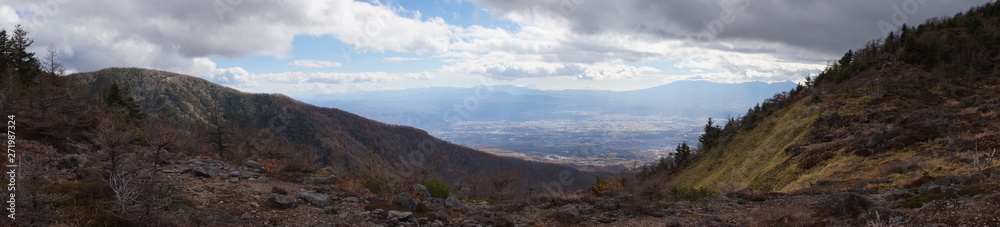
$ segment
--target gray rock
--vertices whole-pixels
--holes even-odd
[[[356,197],[350,196],[352,197],[347,197],[342,199],[342,201],[347,202],[354,203],[358,203],[360,200]]]
[[[208,166],[199,166],[192,169],[192,170],[196,176],[207,177],[214,177],[220,174],[220,170],[216,167]]]
[[[428,190],[424,185],[420,184],[413,184],[412,186],[414,194],[415,193],[421,196],[425,200],[431,197],[431,195]]]
[[[277,194],[284,195],[288,195],[288,191],[282,188],[276,187],[272,187],[272,188],[271,192]]]
[[[297,207],[298,203],[298,200],[294,198],[276,193],[271,193],[268,198],[268,203],[272,208],[281,209],[289,209]]]
[[[86,156],[77,154],[71,154],[63,157],[58,160],[57,167],[60,169],[72,169],[77,168],[84,165],[88,162],[88,158]]]
[[[390,210],[387,215],[387,219],[392,219],[403,220],[410,217],[413,213],[408,211],[402,211]]]
[[[435,212],[434,211],[433,215],[436,220],[447,221],[449,217],[449,215],[443,210],[439,210]]]
[[[885,138],[885,133],[881,130],[876,132],[870,137],[865,146],[867,148],[874,148],[878,146]]]
[[[240,171],[233,171],[229,172],[228,176],[231,177],[240,177]]]
[[[251,160],[247,160],[245,164],[245,166],[251,169],[260,169],[262,168],[262,164],[258,162]]]
[[[228,182],[231,183],[237,183],[239,182],[239,178],[237,177],[233,177],[229,178]]]
[[[566,224],[572,224],[580,222],[580,213],[579,209],[576,205],[568,204],[558,209],[554,215],[555,220],[561,223]]]
[[[407,193],[399,193],[391,199],[391,202],[396,205],[398,205],[405,208],[409,210],[415,210],[418,206],[418,201]]]
[[[668,227],[680,227],[681,225],[680,219],[676,217],[672,217],[667,220],[666,225]]]
[[[298,194],[298,198],[302,199],[316,206],[321,207],[326,207],[331,205],[331,200],[330,196],[321,193],[311,192],[302,192]]]
[[[455,197],[453,196],[449,196],[445,201],[445,205],[448,207],[462,207],[462,202]]]

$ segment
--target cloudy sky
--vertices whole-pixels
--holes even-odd
[[[289,94],[294,97],[309,97],[313,94],[439,86],[469,87],[484,84],[508,84],[544,89],[583,89],[628,90],[650,87],[678,80],[693,79],[725,82],[802,80],[805,75],[815,75],[828,61],[906,24],[914,25],[932,17],[947,17],[989,0],[715,0],[697,1],[675,0],[446,0],[364,1],[342,0],[133,0],[4,0],[0,5],[0,27],[10,30],[17,24],[23,24],[36,40],[35,51],[40,53],[49,45],[56,48],[68,69],[79,72],[111,67],[144,67],[193,75],[245,91]]]

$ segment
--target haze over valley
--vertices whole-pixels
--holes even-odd
[[[540,161],[567,164],[578,167],[607,167],[599,170],[621,171],[656,161],[682,142],[695,143],[709,117],[722,121],[745,114],[745,110],[780,92],[787,91],[797,85],[791,82],[769,83],[756,82],[729,84],[700,81],[679,81],[645,89],[628,91],[580,90],[541,90],[512,86],[480,86],[469,88],[445,88],[439,87],[401,90],[342,93],[316,96],[305,101],[322,106],[340,108],[372,119],[392,124],[414,126],[443,139],[492,153]]]

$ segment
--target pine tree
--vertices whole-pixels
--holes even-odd
[[[712,118],[709,118],[708,122],[704,128],[704,134],[700,135],[699,142],[702,149],[707,149],[715,146],[719,139],[722,135],[722,128],[719,126],[714,124]]]
[[[136,100],[124,90],[120,88],[119,84],[117,82],[113,82],[109,90],[105,99],[110,107],[120,110],[125,115],[125,119],[129,121],[141,120],[145,115],[141,110],[140,106]]]
[[[0,73],[6,73],[14,75],[18,75],[21,82],[28,82],[33,80],[34,72],[38,70],[39,64],[33,53],[26,50],[34,41],[27,37],[28,33],[22,26],[18,25],[13,32],[13,34],[9,34],[4,30],[0,31]]]
[[[675,155],[674,160],[676,164],[676,166],[681,167],[682,167],[690,162],[693,156],[693,154],[690,147],[686,144],[686,141],[678,145],[675,151]]]

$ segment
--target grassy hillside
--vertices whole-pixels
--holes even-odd
[[[934,18],[917,27],[905,27],[883,39],[871,42],[863,48],[851,51],[805,85],[784,96],[780,95],[744,116],[727,123],[718,145],[702,150],[689,164],[677,170],[665,184],[673,186],[719,189],[751,188],[764,191],[787,192],[807,188],[857,189],[861,187],[902,187],[923,176],[934,177],[975,174],[998,165],[991,153],[1000,148],[1000,64],[1000,6],[991,3],[945,19]],[[888,179],[890,183],[866,184],[871,179]]]

